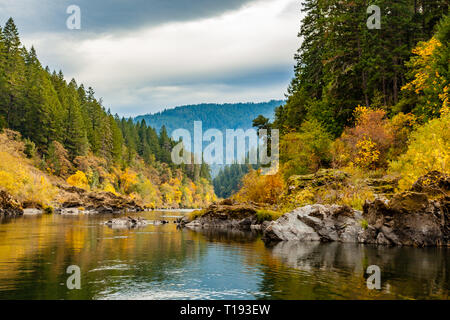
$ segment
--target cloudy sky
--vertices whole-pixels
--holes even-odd
[[[8,17],[13,16],[19,29],[23,43],[28,47],[34,45],[42,64],[57,70],[62,69],[67,79],[74,77],[78,82],[94,88],[97,97],[103,97],[104,105],[120,115],[131,116],[154,112],[179,105],[209,102],[214,103],[260,101],[283,98],[288,84],[293,74],[293,56],[299,45],[297,34],[300,23],[300,0],[75,0],[0,0],[0,25],[4,25]],[[70,30],[66,27],[67,7],[74,4],[81,8],[81,30]]]

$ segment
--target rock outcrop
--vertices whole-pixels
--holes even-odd
[[[189,228],[226,228],[249,229],[259,224],[257,220],[256,214],[258,207],[253,204],[237,204],[228,199],[226,199],[220,203],[216,203],[209,206],[201,216],[192,221],[181,220],[183,225]]]
[[[282,216],[278,220],[270,222],[264,230],[263,237],[264,241],[321,241],[326,242],[330,241],[349,242],[358,242],[358,237],[362,229],[362,216],[361,212],[354,210],[347,206],[314,204],[295,209],[295,210]]]
[[[324,241],[355,242],[371,244],[415,246],[419,247],[430,246],[450,246],[450,210],[449,181],[447,176],[438,172],[431,172],[417,180],[410,191],[396,194],[389,200],[378,198],[373,201],[368,201],[364,204],[362,213],[344,206],[315,204],[302,207],[284,215],[277,220],[269,223],[264,229],[263,238],[267,241]]]
[[[413,185],[410,191],[424,193],[431,196],[436,196],[449,195],[450,189],[450,177],[438,171],[430,171],[425,175],[419,178]]]
[[[395,194],[395,190],[398,186],[398,182],[399,178],[395,177],[385,176],[386,177],[378,178],[370,178],[365,181],[366,183],[373,193],[379,197],[384,197],[382,198],[390,199]]]
[[[449,219],[450,199],[448,196],[437,200],[429,200],[426,194],[409,191],[396,195],[389,201],[383,201],[378,199],[372,202],[366,202],[364,206],[364,218],[367,220],[368,226],[360,236],[360,242],[365,243],[371,243],[391,245],[408,245],[421,247],[426,246],[441,246],[450,244],[450,229]]]
[[[139,217],[138,218],[134,218],[128,216],[128,217],[124,218],[120,218],[108,220],[103,224],[113,227],[119,227],[132,228],[142,226],[146,226],[148,223],[148,221],[143,219]]]
[[[125,210],[130,211],[140,211],[144,210],[143,206],[132,199],[119,195],[114,194],[110,192],[90,192],[80,188],[74,187],[58,186],[66,192],[63,202],[62,202],[61,209],[74,208],[82,207],[91,212],[102,213],[112,213],[121,212]],[[64,210],[60,211],[64,213]]]
[[[4,191],[0,191],[0,217],[12,217],[16,216],[23,215],[23,209],[20,203],[11,197],[11,195]]]
[[[146,220],[140,217],[135,218],[128,216],[124,218],[117,218],[106,221],[104,224],[111,227],[115,229],[118,228],[133,228],[146,226],[151,224],[154,225],[160,225],[167,224],[170,222],[166,220]]]

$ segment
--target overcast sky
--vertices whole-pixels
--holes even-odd
[[[293,56],[300,43],[297,35],[300,24],[300,0],[77,0],[0,0],[0,26],[11,16],[16,20],[23,43],[28,47],[34,45],[42,64],[57,70],[62,69],[68,81],[73,77],[80,83],[93,87],[98,98],[102,97],[105,106],[120,115],[131,116],[154,112],[179,105],[208,102],[215,103],[261,101],[284,98],[287,86],[293,74]],[[66,10],[73,3],[81,8],[81,30],[69,30],[66,26],[67,15]]]

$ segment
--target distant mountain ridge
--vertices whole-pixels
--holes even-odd
[[[147,125],[152,127],[159,131],[164,124],[170,136],[172,131],[179,128],[183,128],[193,132],[194,121],[202,121],[203,131],[213,128],[223,131],[226,129],[248,129],[252,127],[252,122],[258,115],[262,115],[272,120],[274,117],[274,109],[286,102],[282,100],[270,100],[272,101],[257,103],[234,103],[218,104],[208,103],[193,105],[180,106],[153,114],[142,115],[134,118],[135,123],[144,120]]]

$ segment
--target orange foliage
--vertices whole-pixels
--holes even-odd
[[[385,167],[387,164],[387,154],[394,141],[394,137],[390,125],[389,120],[385,119],[386,113],[383,109],[372,109],[365,107],[358,106],[354,112],[356,123],[354,127],[346,128],[341,136],[334,144],[333,160],[335,166],[345,166],[351,162],[363,168],[372,168]]]
[[[242,180],[242,188],[232,197],[238,201],[243,202],[254,201],[252,202],[262,203],[275,204],[283,191],[284,184],[280,173],[272,175],[262,175],[260,170],[252,170],[244,176]]]

